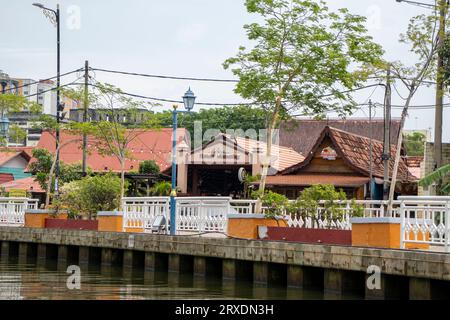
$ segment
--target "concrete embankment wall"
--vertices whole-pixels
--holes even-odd
[[[251,277],[254,283],[268,284],[272,281],[279,281],[290,287],[306,287],[311,284],[317,284],[327,291],[339,293],[353,289],[365,292],[366,297],[387,298],[392,293],[394,298],[404,297],[406,291],[409,298],[431,298],[441,296],[450,281],[450,254],[384,249],[378,249],[293,243],[195,237],[120,233],[70,230],[0,227],[1,256],[6,256],[17,249],[19,255],[34,256],[43,258],[51,256],[67,260],[69,256],[75,256],[78,263],[87,262],[95,256],[101,264],[108,264],[119,261],[124,267],[142,266],[147,270],[152,270],[162,267],[175,272],[192,272],[197,275],[216,273],[225,280],[238,280],[242,277]],[[380,267],[381,273],[381,289],[369,290],[366,285],[366,279],[372,274],[367,272],[370,266]],[[97,250],[97,254],[93,254],[93,249]]]

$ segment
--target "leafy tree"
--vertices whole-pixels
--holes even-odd
[[[23,143],[27,136],[27,132],[20,127],[16,124],[12,124],[9,128],[9,136],[10,138],[16,145],[23,144]]]
[[[435,183],[439,183],[442,179],[446,177],[450,177],[450,163],[439,168],[425,177],[419,181],[419,185],[426,187],[431,185]],[[450,195],[450,181],[448,181],[448,183],[441,188],[439,193],[446,195]]]
[[[61,189],[61,195],[57,202],[68,211],[73,216],[86,216],[90,219],[96,216],[98,211],[110,211],[118,208],[120,204],[121,182],[119,177],[112,173],[109,173],[105,175],[88,176],[81,179],[73,181],[65,185]]]
[[[102,116],[100,121],[95,121],[83,123],[71,123],[71,129],[77,131],[90,134],[96,141],[97,150],[101,154],[115,157],[120,162],[120,172],[121,190],[120,199],[124,198],[125,190],[125,160],[133,158],[128,148],[132,142],[148,129],[155,129],[159,128],[153,113],[149,112],[145,114],[145,118],[143,122],[135,125],[126,127],[123,123],[123,117],[117,110],[125,110],[129,116],[136,116],[140,110],[150,107],[139,101],[136,101],[123,94],[120,89],[108,84],[97,83],[95,86],[96,90],[95,94],[91,107],[97,109]]]
[[[54,174],[55,160],[53,155],[48,150],[39,148],[35,148],[32,152],[33,157],[36,161],[31,162],[29,166],[30,171],[35,175],[35,179],[40,185],[42,189],[46,191],[46,207],[48,207],[50,203],[50,196],[53,191],[54,193]],[[68,164],[61,162],[60,165],[60,174],[59,179],[61,185],[72,181],[81,179],[83,175],[81,165],[80,163]]]
[[[145,160],[139,164],[139,173],[144,174],[158,174],[160,173],[160,169],[157,163],[153,160]]]
[[[366,66],[378,62],[383,52],[380,46],[374,43],[364,27],[365,17],[350,14],[346,8],[331,13],[323,1],[303,0],[245,0],[248,12],[258,14],[262,17],[263,23],[252,23],[244,26],[248,37],[255,45],[251,50],[241,47],[237,56],[229,59],[224,64],[225,69],[232,68],[233,73],[240,78],[234,91],[243,97],[265,106],[268,120],[266,137],[267,146],[263,164],[260,186],[262,192],[265,188],[265,183],[270,163],[273,130],[279,123],[281,113],[284,108],[288,112],[300,109],[302,114],[309,115],[323,114],[327,110],[332,110],[342,115],[350,113],[356,104],[347,90],[357,88],[367,77]]]
[[[204,134],[207,131],[211,129],[218,130],[223,133],[225,133],[229,130],[235,130],[237,134],[240,133],[236,130],[242,130],[241,134],[245,133],[248,130],[255,130],[257,134],[259,130],[266,128],[267,118],[266,109],[247,106],[237,106],[233,107],[227,106],[217,108],[201,109],[197,112],[186,113],[182,113],[178,115],[179,126],[186,128],[189,132],[191,139],[194,139],[194,122],[200,121],[202,125],[202,139],[207,139]],[[172,111],[164,111],[155,114],[155,116],[162,127],[172,127]]]
[[[412,156],[423,156],[424,154],[424,146],[426,141],[426,137],[423,133],[419,132],[413,132],[413,133],[405,135],[404,139],[405,143],[406,151],[407,155]]]
[[[423,84],[424,79],[432,78],[436,76],[436,69],[432,67],[434,66],[439,48],[439,38],[438,25],[439,21],[438,10],[435,10],[432,15],[420,15],[416,16],[411,19],[406,32],[400,36],[400,42],[410,45],[410,50],[415,56],[417,60],[412,66],[406,66],[398,61],[386,64],[386,68],[390,69],[396,78],[401,81],[408,91],[408,94],[405,100],[400,123],[400,132],[402,132],[404,127],[410,104],[417,91]],[[401,157],[401,150],[403,139],[403,134],[399,134],[396,146],[395,160],[393,169],[389,194],[388,212],[392,210],[392,203],[393,203],[399,165]]]

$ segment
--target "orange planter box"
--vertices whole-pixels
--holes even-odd
[[[277,224],[277,221],[273,219],[269,219],[265,218],[263,214],[250,214],[246,215],[240,214],[229,214],[228,217],[228,226],[227,235],[231,237],[241,238],[248,239],[258,239],[258,226],[273,226],[286,227],[287,225],[286,220],[278,220]]]
[[[98,231],[120,232],[124,231],[123,230],[123,217],[121,212],[99,212],[98,214],[97,212],[98,227]]]
[[[399,219],[395,218],[354,218],[352,221],[352,246],[385,248],[398,249],[400,248],[401,229]],[[429,244],[424,244],[406,243],[405,247],[408,249],[429,249]],[[413,236],[411,232],[411,239]],[[420,235],[418,239],[421,239]]]
[[[24,226],[30,228],[45,228],[45,219],[52,217],[54,215],[54,211],[52,210],[46,210],[36,209],[34,210],[30,210],[25,212],[25,216],[24,218],[25,222]],[[57,218],[62,219],[67,219],[67,213],[61,213],[57,215]]]

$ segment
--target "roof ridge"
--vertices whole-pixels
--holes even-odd
[[[340,129],[330,126],[325,126],[327,127],[331,130],[333,131],[337,131],[343,133],[347,135],[349,135],[361,138],[370,142],[371,139],[372,141],[373,142],[377,142],[381,144],[383,144],[383,141],[378,140],[373,138],[371,138],[361,135],[353,133]],[[391,145],[393,145],[392,143]]]

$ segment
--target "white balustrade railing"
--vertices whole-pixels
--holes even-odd
[[[176,197],[176,213],[177,231],[189,233],[226,232],[228,221],[227,214],[255,214],[257,200],[232,199],[229,197]],[[321,201],[314,213],[301,210],[297,213],[283,214],[289,227],[294,227],[350,230],[351,226],[350,219],[354,214],[352,205],[356,204],[362,206],[365,217],[398,217],[400,202],[394,201],[392,214],[387,214],[387,201],[336,201],[338,213],[336,218],[326,210],[326,201]],[[160,215],[165,216],[166,232],[169,232],[170,220],[170,197],[141,197],[137,198],[124,198],[123,205],[123,230],[150,230],[156,217]],[[263,213],[268,209],[263,207]]]
[[[421,244],[425,244],[433,246],[443,246],[445,251],[449,253],[450,247],[450,197],[430,197],[399,197],[400,202],[401,230],[401,247],[405,248],[407,243]]]
[[[0,197],[0,226],[23,226],[25,222],[25,211],[28,209],[38,209],[38,199],[16,198]]]
[[[135,198],[124,198],[122,203],[123,213],[123,229],[128,231],[145,230],[150,230],[156,217],[161,215],[165,217],[165,229],[168,230],[170,211],[170,197],[137,197]]]
[[[177,207],[176,217],[177,231],[197,232],[200,233],[215,232],[226,233],[227,229],[227,216],[230,212],[230,202],[231,198],[227,197],[184,197],[176,199],[176,209]]]

